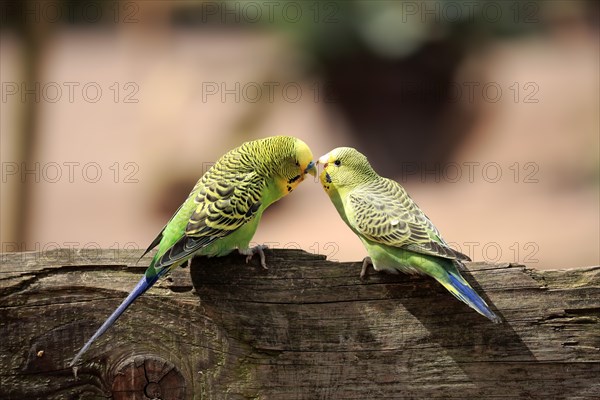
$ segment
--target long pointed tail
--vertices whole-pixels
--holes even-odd
[[[486,317],[495,323],[500,323],[502,322],[501,318],[492,311],[487,304],[464,279],[459,275],[448,271],[448,281],[445,282],[440,280],[440,283],[457,298],[465,303],[482,315]]]
[[[135,287],[119,306],[93,335],[81,349],[70,363],[69,366],[74,366],[84,353],[88,350],[92,343],[102,335],[123,313],[135,300],[149,289],[158,279],[160,275],[156,275],[150,278],[148,278],[145,273]]]

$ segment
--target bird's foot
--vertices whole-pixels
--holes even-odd
[[[247,263],[252,259],[255,254],[258,254],[260,257],[260,262],[261,266],[265,269],[268,269],[264,252],[264,250],[268,248],[268,246],[266,245],[258,245],[244,250],[240,249],[238,249],[239,254],[247,256],[246,257],[246,263]]]
[[[363,261],[362,268],[360,274],[360,279],[363,280],[367,279],[368,277],[368,272],[369,266],[373,265],[372,259],[368,256],[363,259]]]

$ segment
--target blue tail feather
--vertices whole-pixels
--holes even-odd
[[[482,298],[468,284],[462,277],[449,273],[448,276],[451,286],[457,291],[453,291],[452,294],[475,310],[495,323],[502,323],[501,318],[493,312]]]
[[[73,366],[89,348],[93,342],[101,336],[123,313],[136,299],[144,293],[157,281],[161,274],[152,277],[148,277],[144,274],[135,287],[119,306],[93,335],[81,349],[70,363],[69,366]]]

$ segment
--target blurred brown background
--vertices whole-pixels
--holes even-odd
[[[0,54],[1,102],[1,251],[49,250],[58,247],[100,248],[145,248],[183,200],[199,176],[223,153],[249,139],[280,134],[296,135],[310,144],[316,158],[336,146],[351,145],[363,150],[379,173],[400,181],[452,244],[476,260],[520,262],[536,268],[562,268],[600,264],[599,33],[598,3],[581,1],[486,1],[482,2],[408,1],[321,2],[301,1],[149,1],[1,2]],[[318,183],[309,181],[266,213],[254,241],[277,247],[298,247],[339,260],[360,260],[365,254],[358,240],[342,222]]]

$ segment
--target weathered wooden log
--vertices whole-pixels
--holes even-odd
[[[68,363],[79,349],[132,288],[147,265],[147,258],[135,266],[139,251],[75,251],[59,250],[51,252],[2,254],[0,274],[0,362],[0,399],[62,399],[66,398],[163,399],[306,399],[449,398],[599,398],[600,386],[600,267],[555,271],[535,271],[519,265],[470,263],[465,277],[506,322],[494,325],[454,298],[430,278],[402,275],[372,274],[367,282],[359,280],[360,263],[333,263],[319,256],[293,250],[267,251],[269,270],[263,270],[255,260],[247,266],[238,254],[218,259],[195,259],[190,268],[180,268],[139,299],[85,355],[75,377]]]

